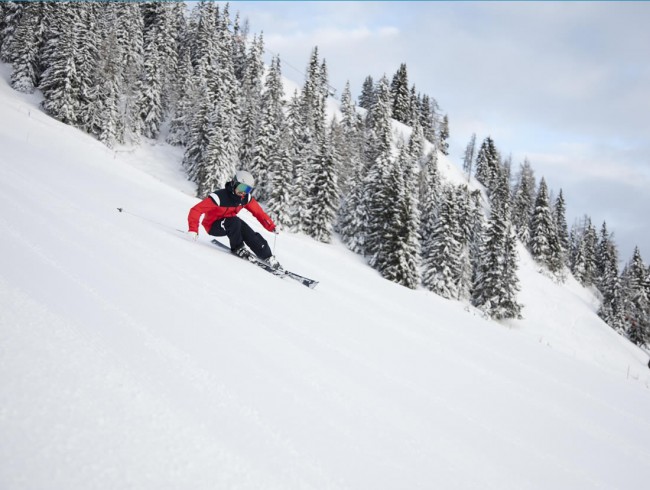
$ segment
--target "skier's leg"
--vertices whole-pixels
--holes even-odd
[[[228,236],[230,243],[230,247],[233,252],[239,249],[243,246],[244,242],[242,235],[242,222],[240,218],[236,217],[232,217],[219,220],[214,222],[210,229],[209,234],[215,236]]]
[[[209,231],[209,235],[220,237],[225,236],[228,234],[226,229],[225,226],[224,220],[218,220],[213,223]]]
[[[271,257],[272,253],[271,249],[267,241],[260,234],[256,232],[246,223],[242,221],[241,224],[241,234],[245,243],[255,254],[258,257],[265,260]]]

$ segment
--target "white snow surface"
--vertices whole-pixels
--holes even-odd
[[[9,68],[0,66],[0,488],[6,490],[397,489],[646,489],[650,480],[650,374],[647,355],[616,334],[596,317],[597,298],[572,280],[560,286],[539,272],[524,249],[520,249],[523,319],[501,323],[485,320],[472,308],[422,290],[412,291],[386,281],[340,243],[320,244],[304,236],[282,233],[275,244],[276,254],[285,267],[321,281],[315,290],[278,278],[213,247],[203,232],[197,244],[184,236],[188,209],[198,200],[180,168],[181,150],[148,140],[141,147],[110,150],[84,133],[51,119],[38,108],[39,95],[21,95],[8,87]],[[270,240],[274,239],[249,216],[242,216]]]

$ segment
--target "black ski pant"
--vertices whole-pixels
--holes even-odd
[[[256,232],[245,222],[237,217],[231,217],[216,221],[215,220],[208,233],[213,236],[228,236],[230,242],[230,246],[232,251],[238,250],[245,243],[260,259],[268,259],[272,254],[270,247],[265,239],[260,234]]]

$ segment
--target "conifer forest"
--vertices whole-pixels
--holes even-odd
[[[327,244],[335,235],[385,278],[411,289],[423,287],[443,297],[470,303],[493,319],[516,318],[524,313],[518,301],[517,245],[526,247],[543,273],[561,283],[570,273],[585,286],[595,289],[601,300],[599,315],[607,324],[639,346],[650,347],[650,273],[637,248],[629,261],[622,260],[608,224],[593,224],[589,216],[568,226],[564,192],[549,189],[544,177],[537,177],[529,160],[514,166],[489,135],[479,142],[473,134],[462,158],[464,172],[483,186],[456,185],[446,182],[438,167],[438,155],[447,155],[451,115],[442,114],[435,97],[418,92],[409,82],[407,66],[402,63],[392,77],[368,75],[354,101],[349,82],[339,94],[328,84],[328,66],[315,46],[305,64],[302,89],[285,94],[280,54],[266,67],[263,33],[253,33],[230,4],[169,2],[98,2],[0,2],[0,60],[12,65],[11,86],[24,93],[41,92],[44,112],[93,136],[107,146],[136,145],[144,138],[163,140],[183,149],[182,166],[202,197],[225,184],[238,168],[250,171],[258,183],[256,195],[282,230],[301,233]],[[394,120],[412,128],[406,140],[393,131]],[[341,115],[328,116],[327,102],[335,98]]]

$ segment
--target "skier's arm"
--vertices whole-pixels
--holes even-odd
[[[191,208],[188,215],[188,231],[198,233],[200,219],[203,214],[217,206],[212,199],[208,197]]]
[[[272,219],[265,213],[257,201],[253,198],[245,207],[260,222],[265,229],[271,232],[275,231],[276,226]]]

